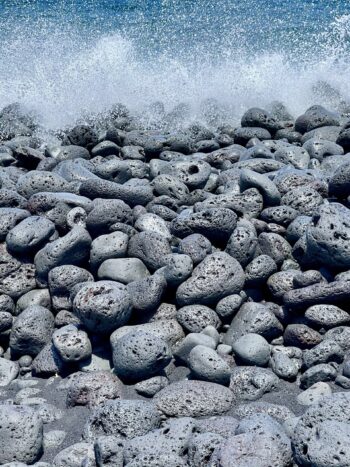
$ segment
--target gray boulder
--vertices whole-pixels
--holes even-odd
[[[201,417],[221,414],[227,412],[230,408],[233,400],[232,393],[229,389],[215,383],[200,381],[188,381],[184,380],[171,384],[156,394],[154,398],[154,401],[158,410],[168,417]]]
[[[0,462],[2,465],[8,462],[22,462],[26,464],[32,464],[38,460],[42,454],[43,448],[43,423],[40,417],[33,410],[28,407],[22,406],[0,405]]]
[[[194,270],[190,278],[179,286],[176,294],[177,300],[180,305],[201,304],[209,304],[214,303],[227,296],[241,291],[243,287],[245,278],[243,270],[238,261],[226,253],[221,252],[217,252],[206,257]]]

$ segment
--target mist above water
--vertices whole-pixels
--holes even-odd
[[[220,0],[215,2],[206,0],[80,1],[1,1],[0,12],[0,108],[12,102],[20,102],[40,115],[43,124],[49,128],[59,128],[72,124],[83,115],[101,112],[117,102],[122,102],[135,113],[140,113],[154,122],[152,111],[144,112],[155,101],[161,101],[168,111],[181,102],[189,106],[189,119],[200,119],[201,103],[207,99],[216,99],[225,109],[227,119],[234,121],[250,106],[267,107],[271,101],[279,100],[285,103],[293,115],[297,115],[316,102],[337,109],[350,100],[350,55],[349,51],[350,15],[350,2],[295,0],[286,1],[236,0]]]

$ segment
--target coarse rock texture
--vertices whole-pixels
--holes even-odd
[[[348,117],[317,105],[294,118],[282,103],[273,103],[267,109],[247,108],[237,128],[217,102],[209,102],[217,117],[187,124],[181,117],[185,106],[168,113],[160,102],[154,105],[163,116],[147,125],[121,103],[98,116],[86,116],[84,122],[51,134],[16,104],[0,111],[0,163],[0,464],[5,466],[84,467],[350,467],[350,412],[350,133]]]

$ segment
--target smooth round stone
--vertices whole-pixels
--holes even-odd
[[[55,224],[45,217],[33,216],[25,219],[15,226],[6,236],[6,243],[10,251],[19,254],[32,253],[44,246],[55,233]]]
[[[228,385],[230,381],[230,367],[228,364],[216,351],[205,346],[197,345],[191,351],[188,358],[188,365],[196,379],[213,382],[224,385]]]
[[[67,234],[50,243],[46,244],[35,256],[34,263],[37,271],[37,275],[41,284],[46,284],[49,273],[55,267],[69,264],[78,265],[89,257],[91,242],[91,237],[85,229],[81,227],[75,227]]]
[[[324,382],[317,382],[297,396],[297,402],[302,405],[308,406],[319,402],[323,398],[331,395],[332,391],[330,385]]]
[[[125,284],[148,277],[150,274],[146,266],[140,259],[136,258],[116,258],[112,259],[108,259],[102,263],[98,270],[97,274],[99,279],[104,279],[116,281]]]
[[[171,351],[166,341],[152,334],[141,331],[133,331],[112,342],[114,370],[117,375],[124,380],[130,381],[134,380],[138,381],[155,375],[165,368],[169,363],[171,359]]]
[[[270,346],[266,339],[258,334],[249,333],[239,338],[236,342],[233,343],[233,351],[235,355],[243,364],[247,365],[260,366],[264,366],[268,363],[270,356]]]
[[[103,262],[108,259],[125,257],[127,252],[128,242],[128,235],[119,231],[117,231],[110,234],[102,235],[93,240],[91,245],[90,256],[90,260],[91,266],[95,269]]]
[[[51,298],[50,293],[48,289],[34,289],[21,296],[18,300],[16,304],[16,308],[14,314],[18,315],[26,308],[32,305],[39,305],[49,309],[51,308]]]

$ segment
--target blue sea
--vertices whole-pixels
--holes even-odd
[[[190,118],[198,118],[202,102],[208,99],[215,99],[227,107],[234,121],[249,106],[268,106],[271,101],[281,100],[295,116],[316,102],[336,108],[340,100],[350,102],[350,0],[95,0],[1,0],[0,5],[0,107],[13,102],[20,102],[40,115],[43,124],[50,128],[57,128],[72,124],[84,115],[100,112],[117,102],[122,102],[135,112],[143,113],[155,102],[162,102],[167,110],[184,102],[189,108]]]

